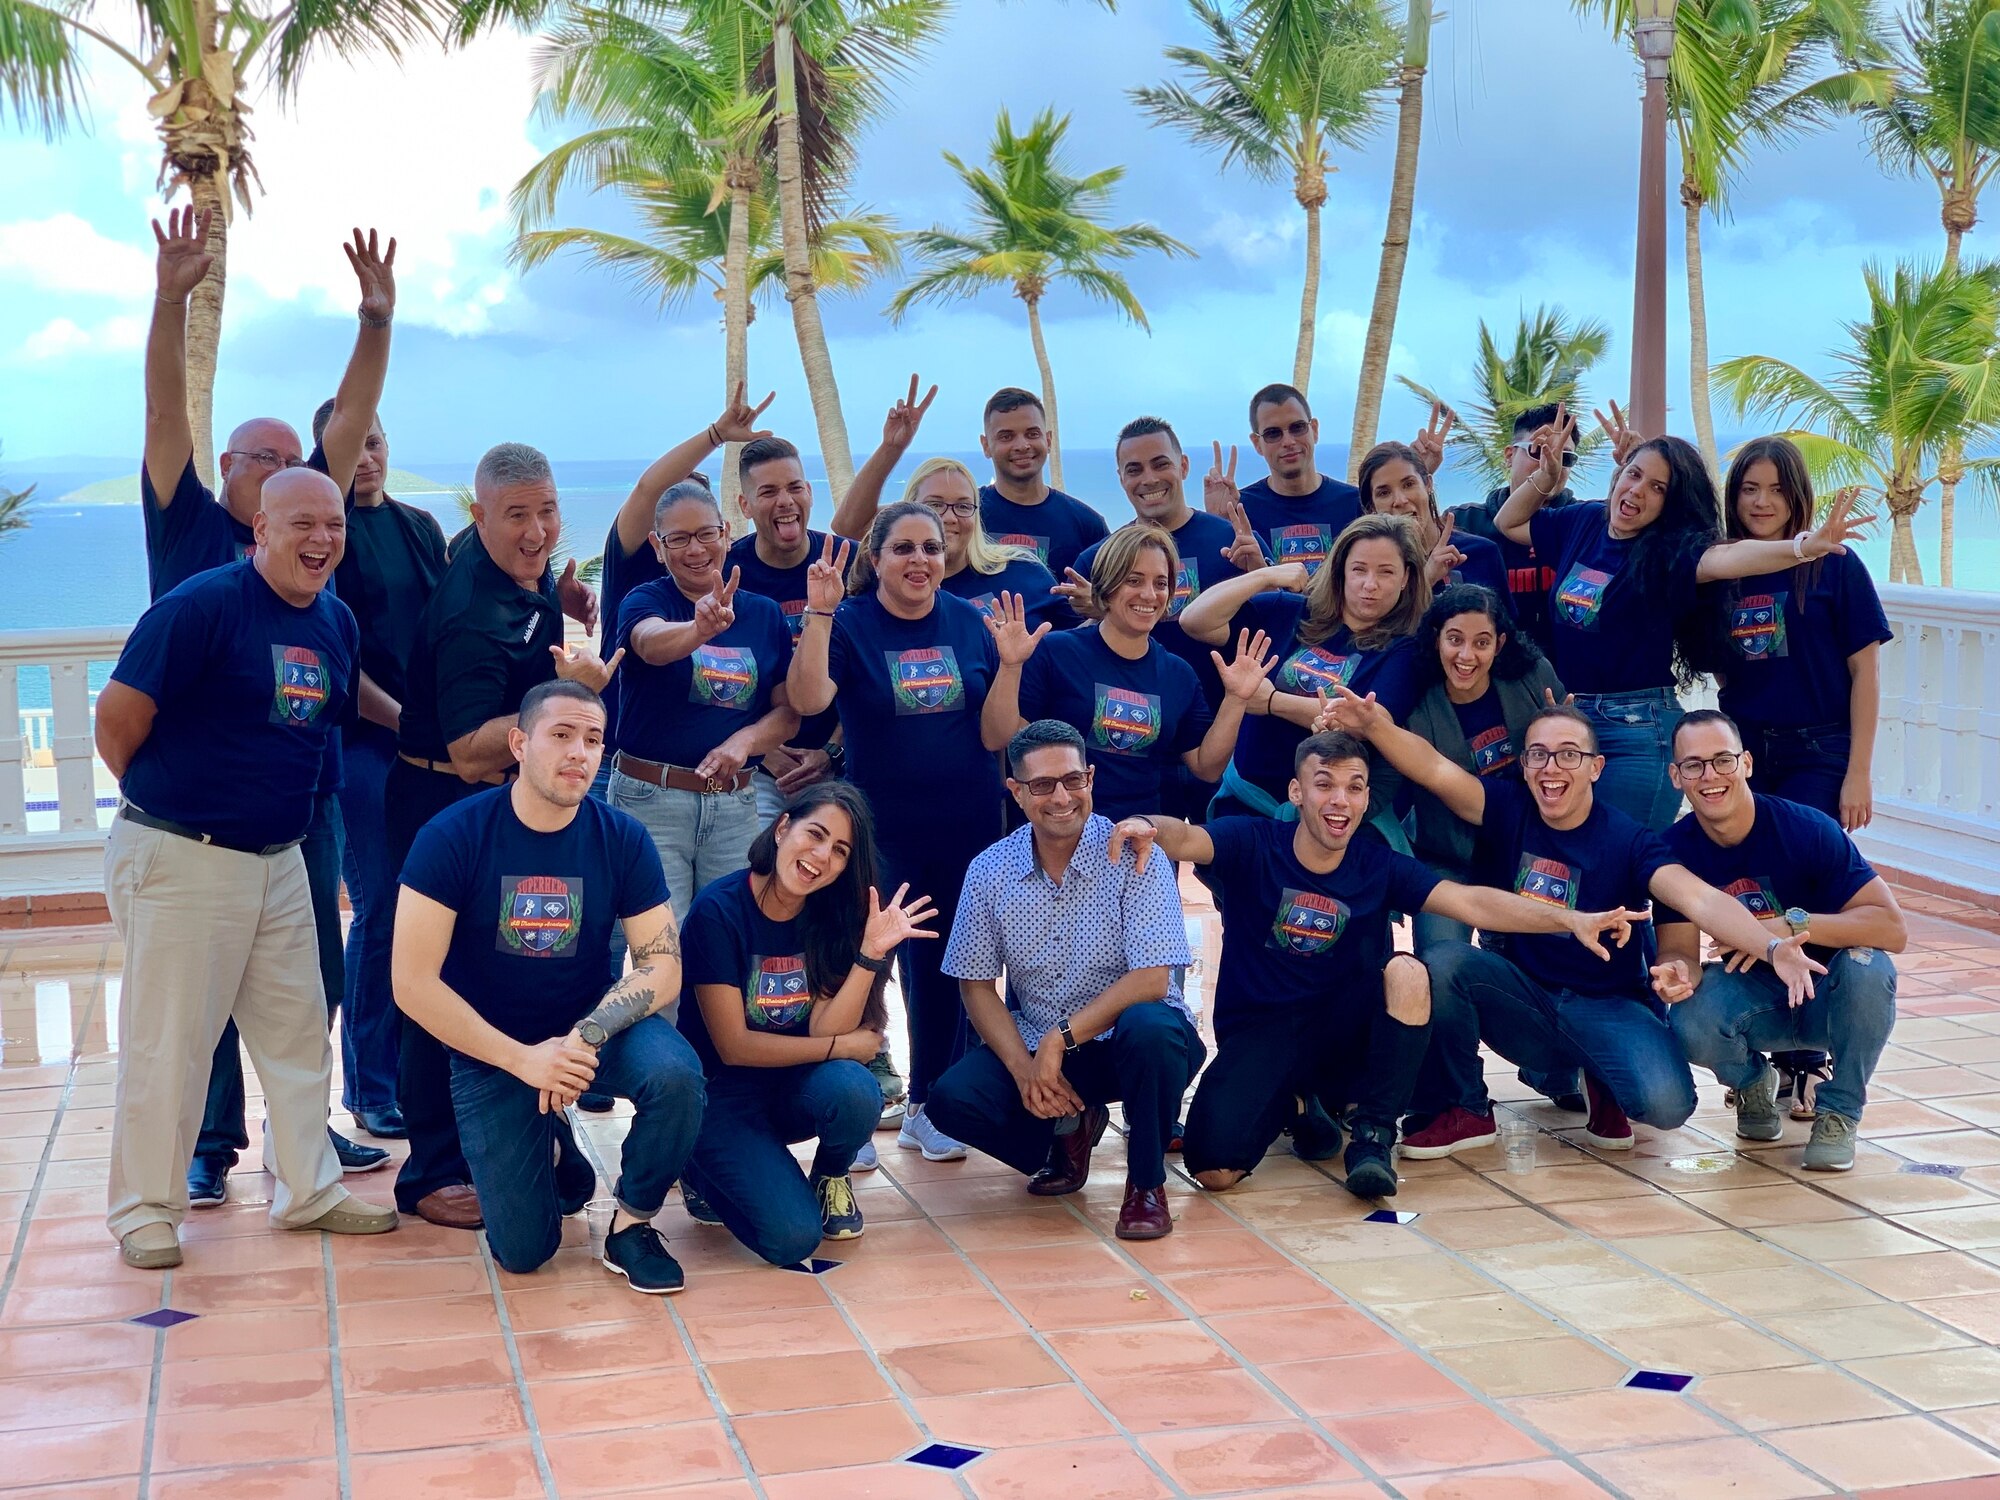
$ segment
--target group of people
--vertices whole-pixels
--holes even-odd
[[[1396,1194],[1395,1156],[1441,1157],[1497,1138],[1478,1049],[1496,1051],[1607,1150],[1692,1113],[1694,1062],[1728,1085],[1745,1139],[1779,1139],[1786,1100],[1814,1111],[1807,1167],[1849,1168],[1868,1080],[1892,1024],[1902,914],[1848,835],[1866,823],[1883,621],[1844,493],[1821,518],[1798,450],[1776,437],[1740,449],[1721,492],[1691,445],[1601,418],[1616,470],[1605,501],[1571,494],[1579,426],[1557,405],[1515,423],[1507,486],[1448,512],[1435,495],[1452,416],[1363,455],[1354,487],[1318,470],[1319,426],[1302,391],[1274,383],[1249,399],[1250,443],[1270,472],[1241,488],[1219,442],[1194,507],[1189,456],[1169,422],[1141,416],[1118,433],[1115,472],[1133,517],[1118,527],[1042,478],[1050,443],[1039,398],[1005,387],[982,414],[989,483],[954,458],[929,458],[883,503],[935,397],[915,377],[823,531],[799,454],[745,397],[647,467],[611,522],[595,591],[557,560],[564,519],[550,462],[529,445],[501,442],[480,459],[463,532],[387,494],[388,443],[378,419],[394,311],[394,243],[355,233],[360,327],[350,365],[305,445],[276,418],[237,427],[212,492],[198,478],[185,404],[184,304],[210,263],[192,211],[160,225],[142,489],[153,596],[97,705],[97,742],[123,793],[107,851],[107,897],[126,948],[109,1226],[133,1266],[178,1265],[184,1213],[223,1202],[244,1129],[238,1032],[264,1082],[274,1224],[353,1234],[393,1230],[399,1217],[342,1189],[387,1152],[328,1130],[332,1022],[340,1020],[345,1106],[365,1135],[410,1143],[394,1189],[400,1211],[486,1236],[503,1268],[540,1267],[597,1182],[569,1111],[633,1103],[603,1260],[642,1292],[678,1291],[683,1273],[654,1222],[668,1196],[779,1266],[866,1228],[852,1175],[875,1167],[878,1127],[933,1162],[980,1149],[1018,1169],[1038,1197],[1078,1191],[1118,1102],[1126,1131],[1121,1238],[1169,1234],[1167,1156],[1213,1192],[1245,1179],[1282,1136],[1367,1200]],[[1203,1042],[1177,876],[1184,861],[1215,895],[1223,937]],[[749,532],[737,536],[702,465],[731,443]],[[886,1044],[893,973],[908,1024],[906,1079]],[[1683,714],[1679,693],[1708,673],[1723,706]],[[597,643],[566,645],[565,616]]]

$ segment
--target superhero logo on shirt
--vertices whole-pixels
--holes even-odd
[[[781,602],[779,606],[789,633],[795,641],[801,634],[805,617],[806,600],[800,599]]]
[[[995,619],[1001,618],[998,594],[990,592],[969,597],[968,602],[983,614]]]
[[[574,952],[582,918],[582,880],[547,875],[503,878],[501,911],[496,946],[502,951],[530,957],[564,957]]]
[[[1031,551],[1042,566],[1048,567],[1049,538],[1022,533],[1005,533],[997,536],[993,539],[1002,545],[1022,548]]]
[[[1340,939],[1351,910],[1338,899],[1315,892],[1285,888],[1272,930],[1271,944],[1280,950],[1304,956],[1324,954]]]
[[[1516,893],[1526,898],[1573,910],[1578,904],[1578,873],[1562,861],[1523,854],[1514,887]]]
[[[309,648],[273,645],[271,649],[275,682],[269,722],[302,726],[313,723],[325,707],[329,694],[329,676],[319,655]]]
[[[964,699],[963,681],[953,647],[944,647],[885,652],[896,713],[900,716],[951,711],[961,707]]]
[[[1776,894],[1769,876],[1748,876],[1729,883],[1721,887],[1724,893],[1735,899],[1752,915],[1760,919],[1782,916],[1785,909]]]
[[[1555,599],[1556,609],[1560,618],[1577,629],[1591,631],[1596,629],[1605,591],[1611,580],[1611,575],[1601,570],[1576,564],[1564,579]]]
[[[1350,683],[1360,662],[1359,655],[1335,653],[1308,646],[1301,649],[1288,658],[1277,674],[1277,683],[1282,690],[1309,697],[1316,695],[1318,691]]]
[[[744,987],[746,1002],[746,1023],[750,1029],[764,1031],[788,1031],[798,1026],[810,1012],[812,1001],[802,955],[753,955],[750,975]]]
[[[1470,742],[1474,773],[1481,776],[1491,775],[1515,764],[1516,758],[1507,727],[1503,724],[1492,726],[1475,736]]]
[[[1788,657],[1784,608],[1789,594],[1785,592],[1741,596],[1733,606],[1731,620],[1731,639],[1736,650],[1745,660],[1767,660]]]
[[[753,654],[743,648],[705,644],[696,648],[691,658],[690,701],[707,706],[746,709],[755,697],[759,680],[757,663]]]
[[[1094,696],[1095,707],[1091,738],[1094,748],[1120,754],[1137,755],[1149,750],[1159,737],[1161,716],[1159,697],[1101,683],[1095,685]]]
[[[1199,577],[1195,564],[1188,560],[1182,560],[1169,604],[1167,619],[1175,619],[1190,601],[1194,599],[1200,591]]]
[[[1270,532],[1271,551],[1276,564],[1296,562],[1304,564],[1309,575],[1317,572],[1329,554],[1331,542],[1330,526],[1315,524],[1299,524],[1272,528]]]

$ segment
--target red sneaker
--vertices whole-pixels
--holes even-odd
[[[1441,1114],[1421,1130],[1402,1139],[1399,1152],[1405,1158],[1423,1160],[1447,1157],[1459,1151],[1496,1144],[1498,1138],[1495,1121],[1491,1114],[1476,1114],[1462,1107],[1455,1106]]]
[[[1606,1086],[1586,1072],[1584,1082],[1589,1108],[1589,1117],[1583,1134],[1585,1140],[1601,1149],[1614,1150],[1631,1150],[1634,1145],[1634,1133],[1628,1117]]]

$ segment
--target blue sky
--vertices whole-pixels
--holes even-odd
[[[559,459],[647,457],[709,421],[722,400],[719,308],[695,305],[661,316],[604,273],[562,263],[521,277],[506,266],[508,187],[563,131],[530,119],[532,38],[503,35],[450,58],[319,66],[291,106],[259,100],[255,153],[268,193],[234,227],[217,428],[259,413],[303,422],[334,383],[352,337],[354,288],[338,242],[356,222],[400,236],[401,310],[384,418],[399,462],[466,460],[499,439],[530,440]],[[980,157],[1001,106],[1023,118],[1048,103],[1073,114],[1072,163],[1081,170],[1126,163],[1117,216],[1153,221],[1201,252],[1198,261],[1139,260],[1129,274],[1152,322],[1151,336],[1061,289],[1044,306],[1068,448],[1102,448],[1132,414],[1167,415],[1191,446],[1244,436],[1243,398],[1258,384],[1290,375],[1304,228],[1288,186],[1220,173],[1215,161],[1136,115],[1123,90],[1163,76],[1162,45],[1193,37],[1184,9],[1165,0],[1127,0],[1116,14],[1053,0],[961,0],[949,29],[866,136],[854,197],[911,227],[958,218],[955,182],[938,151]],[[1594,396],[1621,395],[1627,363],[1639,81],[1629,50],[1556,0],[1466,0],[1439,22],[1429,79],[1415,232],[1391,370],[1462,394],[1478,318],[1510,328],[1519,310],[1547,300],[1611,324],[1615,341]],[[8,464],[56,455],[136,456],[141,436],[140,350],[149,309],[157,153],[139,88],[109,59],[93,67],[89,126],[56,143],[0,122],[0,392],[0,435]],[[1705,238],[1713,357],[1763,351],[1816,366],[1861,306],[1861,263],[1942,251],[1930,184],[1882,177],[1847,127],[1757,158]],[[921,442],[948,451],[975,447],[980,402],[995,385],[1036,381],[1020,304],[1001,294],[887,323],[882,289],[824,306],[858,459],[913,369],[943,387]],[[1393,104],[1370,145],[1338,156],[1328,209],[1313,395],[1328,437],[1345,438],[1382,229],[1393,135]],[[779,392],[769,420],[810,450],[818,446],[783,303],[763,308],[751,332],[752,385]],[[1686,431],[1685,301],[1674,209],[1669,423]],[[1407,436],[1422,416],[1414,400],[1391,386],[1383,434]],[[564,221],[621,226],[613,203],[566,203]]]

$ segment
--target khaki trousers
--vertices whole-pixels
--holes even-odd
[[[118,819],[112,825],[106,857],[106,902],[125,949],[118,1031],[118,1079],[109,1180],[108,1224],[115,1238],[156,1221],[179,1227],[188,1209],[186,1173],[202,1117],[210,1059],[227,1019],[233,1015],[263,1087],[269,1116],[267,1155],[277,1178],[270,1219],[281,1228],[311,1223],[346,1196],[327,1130],[331,1062],[311,900],[302,856],[297,847],[268,857],[222,849]]]

